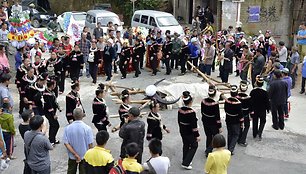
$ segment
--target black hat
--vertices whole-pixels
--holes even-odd
[[[121,94],[121,99],[124,99],[128,97],[129,95],[129,91],[126,89],[122,91]]]
[[[128,113],[134,116],[134,117],[138,117],[140,115],[140,111],[139,108],[135,107],[133,107],[129,109]]]
[[[244,80],[243,79],[240,83],[240,90],[243,91],[247,91],[248,87],[248,81]]]
[[[236,85],[231,85],[230,90],[230,92],[234,93],[238,92],[238,86]]]
[[[209,86],[208,93],[210,95],[214,95],[216,93],[216,89],[215,86],[211,86],[213,85]]]

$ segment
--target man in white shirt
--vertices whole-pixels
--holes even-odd
[[[160,156],[162,153],[162,144],[160,140],[156,139],[152,139],[149,144],[149,148],[150,150],[151,156],[150,160],[143,165],[144,169],[145,170],[149,171],[151,173],[163,174],[167,174],[170,166],[170,161],[168,157]]]
[[[0,43],[5,46],[6,56],[8,52],[8,47],[9,43],[8,38],[9,31],[7,29],[7,25],[8,24],[4,23],[1,28],[0,31]]]
[[[22,12],[22,6],[20,5],[18,0],[15,0],[14,3],[14,4],[11,9],[12,13],[18,13]]]
[[[35,58],[36,54],[39,54],[39,52],[41,56],[42,54],[42,52],[40,48],[39,47],[39,43],[37,40],[37,43],[36,41],[34,46],[30,51],[31,63],[33,64],[35,62]]]
[[[284,42],[282,41],[280,41],[279,44],[280,47],[278,49],[279,59],[281,64],[285,67],[286,67],[288,54],[287,49]]]

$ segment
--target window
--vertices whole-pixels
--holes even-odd
[[[157,17],[157,21],[160,27],[174,26],[178,26],[179,24],[176,19],[172,16],[166,16],[164,17]]]
[[[146,24],[148,24],[148,16],[142,15],[141,18],[141,23]]]
[[[88,14],[87,13],[86,20],[90,23],[92,23],[92,16]]]
[[[115,16],[108,16],[104,17],[98,17],[97,22],[100,22],[102,27],[107,27],[107,26],[109,22],[113,22],[114,26],[116,24],[119,26],[121,26],[121,22],[119,18]]]
[[[133,20],[133,21],[138,22],[140,21],[140,15],[139,14],[135,14]]]
[[[156,27],[157,27],[155,20],[153,17],[150,17],[150,24],[149,25]]]

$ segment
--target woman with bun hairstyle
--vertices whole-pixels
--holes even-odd
[[[104,84],[100,83],[99,86],[96,91],[96,96],[94,99],[92,104],[93,116],[92,122],[98,130],[99,131],[103,130],[107,131],[107,126],[109,125],[110,127],[110,123],[108,120],[108,108],[106,104],[104,99],[105,93]]]
[[[191,163],[198,147],[198,143],[200,140],[200,135],[198,130],[198,126],[197,122],[198,120],[196,116],[196,112],[191,108],[193,100],[192,96],[191,96],[189,91],[184,91],[183,94],[182,98],[183,102],[184,105],[178,110],[178,118],[179,130],[182,138],[183,144],[183,155],[182,168],[186,169],[187,170],[191,170],[192,168]]]
[[[75,120],[73,116],[73,110],[78,107],[82,108],[84,113],[85,113],[85,111],[81,102],[79,92],[78,92],[80,89],[80,84],[77,82],[73,83],[72,82],[71,89],[72,89],[71,92],[68,93],[66,97],[66,117],[69,124],[73,122]]]
[[[118,112],[121,123],[120,121],[120,125],[117,126],[112,129],[112,132],[115,132],[120,129],[123,124],[125,123],[128,116],[128,112],[131,107],[130,104],[130,95],[128,90],[126,89],[124,89],[121,93],[121,97],[122,103],[119,107]]]

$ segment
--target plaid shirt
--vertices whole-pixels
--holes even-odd
[[[80,42],[80,49],[84,56],[88,56],[90,51],[91,44],[90,41],[86,39],[85,42],[82,38]]]

